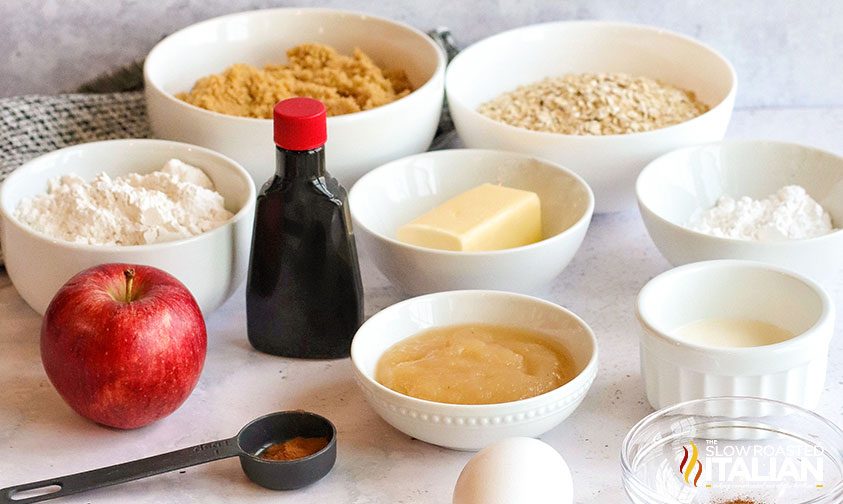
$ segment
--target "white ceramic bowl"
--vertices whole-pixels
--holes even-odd
[[[550,283],[568,264],[582,243],[592,216],[594,200],[588,185],[577,175],[555,164],[518,153],[480,150],[461,149],[430,152],[401,159],[377,168],[362,178],[350,191],[349,201],[358,242],[381,272],[406,293],[414,294],[463,289],[491,289],[530,293],[538,291]],[[489,252],[459,252],[430,249],[400,242],[395,237],[399,227],[456,195],[487,182],[536,192],[541,199],[544,240],[527,246]]]
[[[647,162],[664,153],[680,147],[723,139],[730,118],[735,98],[737,79],[732,65],[716,51],[690,38],[658,28],[602,21],[576,21],[533,25],[494,35],[465,49],[449,65],[446,80],[447,99],[459,135],[467,147],[502,149],[527,153],[545,158],[570,168],[583,177],[594,190],[597,212],[609,212],[634,208],[634,179]],[[654,131],[626,135],[582,136],[540,132],[514,127],[491,119],[475,111],[481,104],[517,87],[549,77],[582,72],[620,72],[654,78],[695,92],[698,98],[712,107],[708,112],[687,122]]]
[[[536,437],[554,428],[572,413],[583,400],[597,373],[597,339],[587,324],[568,310],[547,301],[523,295],[494,291],[450,291],[410,299],[391,306],[374,315],[360,327],[352,343],[351,356],[356,381],[369,403],[382,418],[397,429],[415,438],[434,444],[460,450],[477,450],[501,439],[518,436]],[[485,405],[462,405],[439,403],[406,396],[381,385],[374,378],[377,364],[382,354],[397,342],[431,328],[467,323],[483,323],[516,326],[539,331],[560,342],[569,350],[577,365],[579,375],[563,386],[536,397],[505,403]]]
[[[175,98],[176,93],[190,90],[198,78],[219,72],[236,63],[246,63],[258,66],[286,61],[286,49],[307,42],[328,44],[344,54],[350,54],[358,47],[385,69],[404,69],[416,89],[411,94],[392,103],[367,111],[328,118],[327,170],[348,188],[365,172],[385,162],[407,155],[425,151],[429,146],[436,130],[441,110],[446,60],[443,51],[425,34],[405,24],[365,14],[328,9],[281,8],[246,12],[219,17],[195,24],[170,35],[153,48],[145,61],[144,72],[148,115],[155,136],[204,146],[222,153],[241,163],[253,176],[257,185],[262,184],[274,174],[275,158],[271,120],[236,117],[201,109]]]
[[[641,367],[649,402],[658,409],[689,400],[720,396],[749,396],[784,401],[811,409],[817,406],[824,387],[829,347],[834,329],[834,307],[828,295],[818,284],[793,272],[756,262],[723,260],[695,263],[673,269],[654,278],[639,292],[637,304],[637,315],[643,329],[640,339]],[[776,344],[745,348],[710,347],[687,342],[674,336],[674,330],[688,323],[710,318],[717,319],[747,319],[769,323],[793,333],[795,337]]]
[[[254,212],[255,188],[248,173],[235,161],[207,149],[177,142],[145,140],[115,140],[82,144],[58,150],[30,161],[13,172],[0,187],[0,215],[2,222],[0,237],[7,271],[19,294],[38,313],[43,314],[56,291],[76,273],[98,264],[118,262],[151,265],[174,275],[190,290],[206,316],[229,298],[245,277],[248,266]],[[54,239],[33,230],[16,219],[14,213],[21,199],[45,193],[50,179],[61,175],[76,174],[89,181],[103,171],[113,177],[133,173],[144,173],[160,169],[166,161],[174,157],[201,168],[211,178],[229,210],[236,215],[216,229],[191,238],[155,244],[134,246],[113,246],[76,244]]]
[[[843,158],[814,148],[779,142],[750,140],[746,141],[729,141],[682,149],[665,155],[652,162],[642,171],[637,182],[637,194],[641,215],[652,239],[663,255],[674,265],[710,259],[743,259],[761,261],[795,270],[823,283],[830,282],[843,267],[843,231],[838,230],[817,238],[780,242],[759,242],[715,237],[684,227],[694,213],[715,206],[720,196],[764,198],[786,185],[799,184],[831,214],[833,225],[843,227]]]

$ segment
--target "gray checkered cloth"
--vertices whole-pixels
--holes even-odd
[[[149,137],[149,129],[142,92],[100,94],[70,94],[54,96],[35,95],[0,99],[0,182],[12,171],[30,159],[63,147],[100,140]]]

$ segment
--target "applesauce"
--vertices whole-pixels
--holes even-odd
[[[376,381],[397,392],[413,397],[442,403],[463,404],[492,404],[514,401],[536,396],[557,388],[572,380],[578,374],[573,359],[565,347],[539,332],[510,326],[483,324],[466,324],[431,329],[396,343],[381,356],[376,369]]]

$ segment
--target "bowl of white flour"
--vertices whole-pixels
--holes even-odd
[[[822,283],[830,282],[843,267],[843,175],[843,157],[811,147],[780,142],[748,140],[720,142],[673,151],[653,161],[640,174],[636,187],[640,212],[649,233],[659,250],[674,266],[711,259],[744,259],[766,262],[800,272]]]
[[[207,149],[177,142],[141,139],[95,142],[62,149],[32,160],[13,172],[0,188],[0,235],[6,267],[13,284],[26,302],[39,313],[43,313],[57,290],[73,275],[89,267],[103,263],[120,262],[151,265],[169,272],[186,285],[206,315],[223,303],[243,281],[248,265],[255,197],[254,184],[245,169],[233,160]]]

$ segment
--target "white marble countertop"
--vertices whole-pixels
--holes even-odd
[[[274,502],[363,504],[374,503],[449,503],[454,482],[470,454],[443,449],[414,440],[388,426],[368,406],[354,384],[349,361],[293,361],[253,352],[246,339],[243,290],[207,319],[209,344],[206,364],[199,385],[187,402],[172,416],[140,430],[124,432],[99,427],[77,416],[65,405],[49,383],[39,362],[39,318],[18,296],[5,273],[0,273],[0,487],[100,467],[234,435],[242,425],[261,414],[284,409],[305,409],[328,416],[339,429],[339,456],[333,471],[319,483],[297,492],[273,492],[250,484],[234,458],[64,499],[68,503],[155,503]],[[596,217],[580,251],[546,297],[573,310],[591,324],[599,339],[601,358],[599,375],[583,404],[568,420],[542,438],[560,451],[573,471],[576,503],[626,503],[620,481],[619,450],[624,435],[633,424],[652,411],[646,401],[638,367],[638,327],[633,314],[634,296],[647,280],[670,267],[650,241],[636,211]],[[728,136],[784,139],[814,145],[843,154],[843,109],[738,110]],[[843,344],[838,323],[825,395],[819,413],[843,424]],[[402,298],[364,258],[363,265],[368,315]],[[839,313],[843,314],[843,279],[839,275],[831,285]]]

